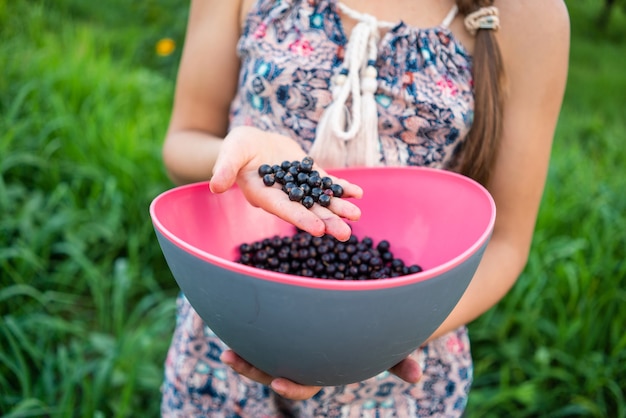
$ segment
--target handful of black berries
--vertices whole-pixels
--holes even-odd
[[[419,272],[423,269],[418,265],[405,265],[404,261],[395,257],[391,251],[389,242],[383,239],[376,246],[371,238],[365,237],[360,240],[353,234],[345,243],[329,235],[318,237],[313,236],[307,232],[297,230],[293,236],[276,236],[253,242],[241,244],[239,248],[239,263],[266,270],[288,274],[314,278],[342,280],[366,280],[392,278]]]
[[[317,170],[313,170],[314,160],[308,156],[299,161],[284,161],[279,165],[262,164],[258,169],[258,173],[266,186],[270,187],[278,184],[282,186],[282,190],[288,195],[290,200],[299,202],[308,209],[316,203],[324,207],[329,207],[332,197],[342,197],[344,192],[341,185],[333,183],[333,180],[327,176],[321,176]]]

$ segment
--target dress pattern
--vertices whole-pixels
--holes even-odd
[[[325,387],[310,400],[292,401],[283,398],[267,387],[239,375],[220,362],[219,355],[228,347],[204,324],[182,293],[177,300],[177,319],[175,331],[165,364],[165,376],[161,411],[164,417],[269,418],[298,417],[363,418],[460,417],[465,407],[473,372],[467,327],[462,327],[419,348],[412,355],[423,367],[423,377],[417,384],[409,384],[386,371],[362,382],[336,387]],[[258,0],[249,13],[238,47],[241,64],[238,92],[231,106],[230,127],[249,125],[293,137],[306,151],[310,148],[323,110],[331,101],[330,80],[340,69],[347,40],[338,12],[336,0]],[[445,169],[449,167],[455,152],[467,136],[473,117],[473,97],[470,56],[445,26],[421,29],[400,22],[381,36],[376,64],[378,89],[375,95],[378,109],[381,162],[386,165],[414,165]]]
[[[239,83],[240,89],[231,107],[231,126],[252,125],[292,137],[307,151],[315,137],[315,129],[324,109],[331,103],[330,80],[340,69],[347,40],[334,0],[261,1],[250,14],[238,47],[242,65]],[[424,29],[415,28],[400,22],[382,36],[378,49],[377,70],[378,89],[376,93],[382,163],[386,165],[413,165],[446,168],[456,148],[463,142],[471,126],[474,103],[470,56],[447,28],[441,26]]]

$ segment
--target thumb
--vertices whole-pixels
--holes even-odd
[[[293,400],[297,400],[299,401],[306,400],[312,397],[320,391],[322,387],[316,386],[303,386],[295,383],[283,378],[276,378],[270,384],[271,388],[277,393],[283,397]]]
[[[228,162],[222,151],[220,153],[213,169],[213,174],[209,183],[210,190],[214,193],[220,193],[224,192],[233,186],[236,181],[238,172],[239,171],[234,164]]]
[[[409,383],[417,383],[422,376],[422,369],[417,361],[409,357],[403,360],[391,368],[390,372]]]
[[[233,132],[224,139],[213,169],[213,175],[209,184],[210,190],[215,193],[220,193],[224,192],[234,185],[237,179],[240,170],[250,161],[249,150],[244,144],[237,146],[241,141],[239,139],[241,135]]]

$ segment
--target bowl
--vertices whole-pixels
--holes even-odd
[[[393,254],[408,263],[421,265],[424,271],[394,278],[362,281],[347,281],[302,277],[254,268],[237,262],[239,245],[274,236],[292,235],[296,230],[293,226],[273,215],[249,204],[236,186],[221,194],[212,194],[206,181],[166,190],[152,201],[150,213],[158,241],[174,279],[197,313],[224,343],[249,362],[272,376],[283,377],[304,385],[336,386],[362,381],[392,367],[425,342],[450,314],[471,281],[491,236],[495,220],[495,204],[487,190],[470,178],[444,170],[415,167],[336,168],[329,173],[362,186],[365,196],[354,201],[362,210],[361,220],[349,223],[357,237],[369,236],[376,242],[389,240]]]

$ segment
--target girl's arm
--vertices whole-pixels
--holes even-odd
[[[211,179],[211,190],[216,193],[224,192],[236,182],[250,202],[315,235],[330,234],[341,240],[349,239],[351,231],[344,219],[357,220],[361,213],[357,206],[343,199],[335,199],[327,209],[317,205],[310,210],[295,202],[291,202],[285,194],[274,188],[266,188],[258,178],[257,169],[263,163],[280,163],[284,160],[300,159],[306,155],[299,145],[289,138],[269,132],[264,132],[252,127],[239,127],[228,132],[230,105],[236,93],[240,63],[236,53],[237,43],[240,35],[241,19],[240,3],[235,1],[192,0],[185,43],[178,75],[172,114],[163,149],[164,164],[171,179],[177,184],[187,183]],[[343,186],[346,197],[361,197],[362,191],[358,186],[336,179]]]
[[[239,60],[236,54],[236,46],[239,35],[239,1],[191,0],[186,36],[177,79],[172,113],[163,149],[163,157],[166,170],[174,183],[180,184],[206,180],[211,177],[213,168],[228,128],[229,107],[236,91],[239,67]]]

